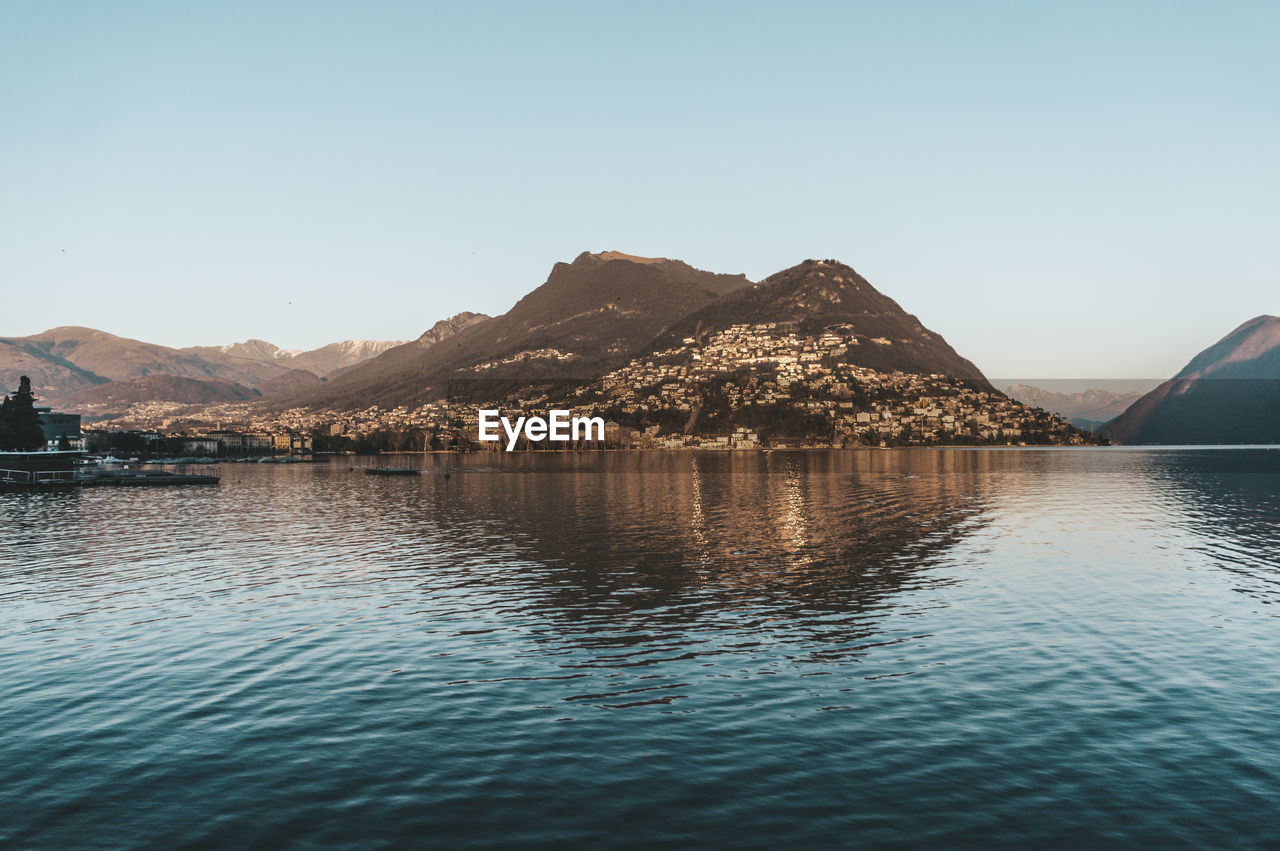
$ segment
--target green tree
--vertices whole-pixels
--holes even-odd
[[[43,448],[46,442],[40,424],[39,416],[34,409],[35,398],[31,388],[30,378],[21,375],[19,389],[11,396],[6,396],[0,406],[0,449],[15,451],[33,451]]]
[[[128,453],[139,452],[144,450],[147,446],[147,440],[144,435],[136,431],[116,433],[112,441],[112,446],[114,450]]]

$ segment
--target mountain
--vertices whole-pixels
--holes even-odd
[[[375,357],[389,349],[403,344],[403,341],[348,340],[328,344],[310,351],[286,350],[264,340],[251,339],[241,342],[222,346],[200,347],[189,347],[181,350],[214,362],[222,362],[227,359],[248,360],[289,369],[303,369],[322,377],[341,369],[353,366]]]
[[[416,342],[423,348],[442,341],[453,336],[465,328],[492,318],[484,314],[468,312],[463,312],[444,320],[437,321],[432,327],[417,338]]]
[[[1179,373],[1134,403],[1119,417],[1106,425],[1100,433],[1116,442],[1131,444],[1209,444],[1274,443],[1280,441],[1280,318],[1266,315],[1251,319],[1193,358]]]
[[[996,391],[973,364],[956,353],[944,340],[847,266],[832,260],[808,261],[778,273],[753,286],[733,291],[671,325],[625,364],[578,388],[537,390],[504,398],[499,407],[528,413],[554,406],[592,412],[613,426],[618,445],[646,448],[789,446],[1080,445],[1097,442],[1050,413],[1025,406]]]
[[[357,365],[375,357],[389,349],[403,344],[404,341],[347,340],[328,344],[313,350],[299,353],[279,362],[292,368],[308,370],[319,376],[328,375],[338,370]]]
[[[324,379],[305,369],[293,369],[286,373],[261,384],[255,389],[264,397],[289,396],[321,384]]]
[[[723,275],[700,270],[678,260],[640,257],[608,251],[581,254],[571,263],[555,263],[546,281],[520,300],[503,316],[474,321],[443,340],[431,339],[431,331],[418,340],[390,350],[367,363],[332,378],[325,387],[295,400],[309,406],[354,409],[377,405],[385,408],[433,401],[466,386],[468,393],[481,392],[477,387],[507,388],[540,380],[588,380],[624,362],[665,327],[723,295],[751,283],[742,275]]]
[[[61,404],[74,408],[99,407],[121,411],[132,405],[154,402],[168,402],[184,404],[209,404],[252,400],[261,396],[260,391],[222,379],[198,379],[167,375],[150,375],[143,378],[124,380],[86,388],[62,398]]]
[[[53,353],[50,346],[38,336],[19,338],[0,338],[0,394],[9,392],[18,386],[21,375],[29,376],[39,403],[47,404],[49,399],[55,398],[60,394],[108,383],[109,379]]]
[[[201,347],[187,347],[182,350],[204,357],[218,358],[223,356],[246,359],[269,363],[301,355],[300,351],[283,349],[270,342],[258,339],[250,339],[246,341],[219,346]]]
[[[878,291],[852,268],[833,260],[808,260],[773,275],[758,284],[733,292],[680,320],[659,336],[650,347],[654,352],[677,346],[683,339],[705,340],[709,334],[724,331],[734,326],[773,324],[791,326],[800,334],[813,334],[825,328],[844,326],[856,340],[845,356],[848,363],[884,372],[898,371],[925,375],[934,374],[973,380],[988,390],[992,389],[976,366],[956,353],[941,336],[924,327],[916,316],[907,313],[892,299]]]
[[[0,338],[0,388],[16,387],[20,376],[29,375],[42,403],[60,406],[99,396],[75,396],[87,388],[155,376],[223,381],[249,388],[263,387],[262,396],[301,392],[306,387],[320,382],[303,380],[296,373],[302,369],[315,378],[350,368],[402,343],[398,342],[346,340],[306,352],[285,350],[265,341],[253,339],[224,346],[172,348],[123,337],[89,328],[66,325],[27,337]],[[149,387],[169,393],[179,392],[175,383],[156,382],[112,389],[132,399]],[[152,401],[182,401],[158,397]]]
[[[112,418],[128,412],[137,415],[137,411],[129,411],[135,406],[162,403],[196,406],[252,401],[293,394],[320,383],[324,380],[307,370],[294,369],[288,371],[253,388],[223,379],[211,378],[203,379],[160,374],[90,386],[60,397],[57,406],[79,411],[94,419]]]
[[[152,375],[165,375],[190,378],[217,379],[253,386],[288,372],[288,368],[232,356],[210,359],[189,352],[118,336],[94,329],[70,326],[54,328],[37,335],[15,338],[0,338],[0,386],[15,387],[21,374],[29,375],[38,394],[46,404],[56,403],[78,390],[115,381],[126,381]]]
[[[419,354],[426,349],[453,336],[469,326],[483,322],[490,319],[489,315],[464,311],[447,319],[438,321],[429,329],[414,340],[395,347],[399,351],[396,357],[410,357],[415,353]],[[361,366],[357,364],[336,370],[328,375],[325,380],[336,379]]]
[[[1061,393],[1022,383],[1015,383],[1004,389],[1005,394],[1022,403],[1063,415],[1077,428],[1090,429],[1099,427],[1118,416],[1144,394],[1135,391],[1120,393],[1094,388],[1074,393]]]

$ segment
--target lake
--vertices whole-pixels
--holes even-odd
[[[737,847],[864,845],[1268,845],[1280,831],[1280,466],[1280,449],[1116,449],[612,453],[413,457],[421,477],[364,476],[368,458],[293,465],[225,464],[220,486],[0,495],[0,844],[37,847],[222,845]]]

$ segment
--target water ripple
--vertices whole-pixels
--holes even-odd
[[[662,843],[746,846],[862,844],[1265,844],[1280,825],[1276,606],[1280,592],[1280,451],[970,451],[581,455],[428,459],[421,478],[366,477],[348,464],[229,466],[221,487],[0,496],[0,844],[52,846],[236,844],[649,846]]]

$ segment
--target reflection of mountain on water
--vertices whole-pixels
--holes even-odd
[[[928,573],[940,554],[982,523],[982,473],[996,457],[989,453],[887,453],[659,454],[512,458],[512,467],[460,469],[448,487],[435,489],[429,497],[443,527],[474,530],[475,538],[464,542],[485,551],[498,535],[514,543],[520,556],[537,562],[522,573],[521,601],[552,624],[560,641],[572,632],[576,643],[601,648],[680,638],[701,627],[738,630],[744,641],[821,641],[817,654],[842,654],[874,631],[873,623],[898,607],[912,605],[897,598],[941,581]],[[635,630],[618,628],[634,621]]]

